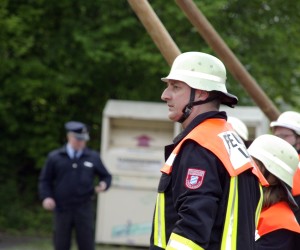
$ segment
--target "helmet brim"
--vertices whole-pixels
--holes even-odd
[[[235,96],[235,95],[228,93],[221,92],[219,91],[215,91],[218,92],[220,101],[222,102],[220,103],[228,106],[232,108],[234,108],[235,104],[236,106],[238,102],[238,97]]]
[[[272,128],[277,127],[282,127],[287,128],[293,130],[296,134],[300,135],[300,133],[299,128],[296,127],[291,125],[291,124],[286,123],[279,121],[274,121],[270,123],[270,127]]]

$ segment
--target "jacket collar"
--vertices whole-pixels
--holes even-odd
[[[64,154],[68,155],[66,147],[66,145],[62,146],[64,147],[59,148],[59,152],[60,154]],[[87,147],[85,147],[82,152],[81,156],[84,155],[88,155],[89,153],[89,151]]]
[[[179,134],[175,137],[173,141],[175,145],[176,144],[179,143],[182,139],[190,133],[194,128],[205,120],[212,118],[219,118],[227,120],[227,117],[226,112],[222,111],[210,111],[199,115],[195,117],[189,125]]]

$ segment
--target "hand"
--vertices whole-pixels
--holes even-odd
[[[97,193],[102,192],[106,190],[107,186],[106,182],[102,181],[98,183],[100,184],[95,187],[95,192]]]
[[[56,206],[56,204],[53,198],[45,198],[42,203],[43,208],[46,210],[53,211]]]

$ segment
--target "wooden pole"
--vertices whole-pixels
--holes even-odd
[[[197,29],[204,39],[211,47],[216,53],[223,62],[234,77],[245,89],[260,108],[270,120],[276,120],[280,113],[268,97],[260,87],[252,76],[248,72],[230,49],[218,34],[213,27],[201,12],[196,5],[192,0],[176,0],[177,5],[182,9],[190,21]]]
[[[128,2],[144,26],[148,33],[151,37],[165,59],[170,66],[171,66],[175,58],[181,53],[179,49],[161,22],[156,14],[151,7],[147,0],[128,0]]]

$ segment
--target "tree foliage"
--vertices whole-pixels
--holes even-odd
[[[0,229],[11,228],[24,229],[41,227],[45,218],[42,214],[37,196],[37,177],[48,152],[65,142],[63,123],[69,120],[81,120],[91,125],[91,147],[99,149],[102,111],[107,99],[123,99],[149,101],[160,101],[160,96],[163,86],[159,79],[168,73],[169,67],[163,58],[140,22],[125,0],[79,0],[75,1],[65,0],[57,1],[35,0],[1,0],[0,5],[0,134],[1,138],[0,175]],[[298,31],[300,2],[279,0],[269,1],[222,0],[212,1],[207,0],[201,1],[194,1],[248,70],[280,109],[300,109],[299,95],[300,59],[300,35]],[[178,46],[182,51],[202,51],[214,54],[184,15],[175,2],[152,0],[151,4]],[[254,103],[229,73],[229,90],[240,97],[241,104],[248,105]],[[34,216],[35,220],[28,219]]]

